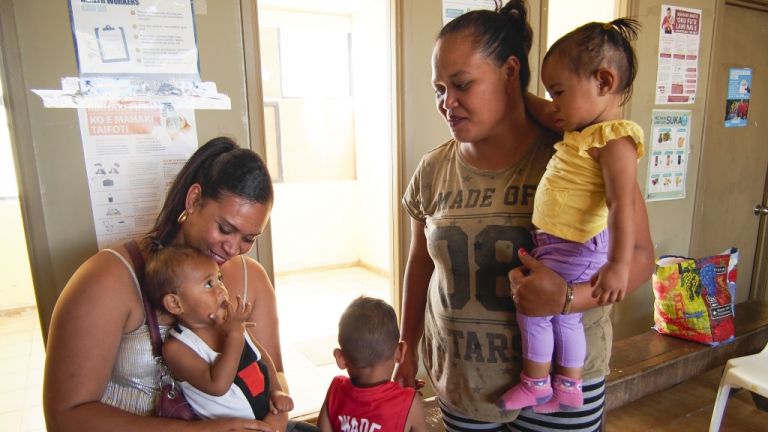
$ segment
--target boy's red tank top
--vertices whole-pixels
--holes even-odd
[[[344,376],[337,376],[333,380],[328,390],[327,397],[327,405],[328,417],[334,432],[403,432],[416,390],[412,388],[405,388],[395,382],[390,381],[376,386],[363,388],[354,386],[349,378]]]

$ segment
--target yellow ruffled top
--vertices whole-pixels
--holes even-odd
[[[636,123],[626,120],[614,120],[589,126],[581,131],[566,132],[562,141],[555,144],[556,153],[549,162],[545,173],[537,189],[534,204],[533,223],[540,229],[552,235],[576,242],[583,243],[592,238],[607,227],[608,209],[606,203],[605,188],[600,165],[587,154],[589,149],[603,147],[613,140],[629,136],[635,143],[639,160],[644,154],[644,134],[642,128]]]

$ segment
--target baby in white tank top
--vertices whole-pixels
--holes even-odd
[[[179,322],[163,346],[163,357],[175,377],[181,381],[182,390],[193,409],[201,418],[236,417],[262,420],[269,413],[276,414],[293,410],[293,401],[281,388],[274,365],[268,354],[246,330],[246,319],[251,313],[251,304],[238,296],[235,302],[230,301],[228,293],[222,282],[218,266],[211,258],[193,248],[181,246],[166,246],[150,256],[145,273],[145,287],[154,306],[175,316]]]

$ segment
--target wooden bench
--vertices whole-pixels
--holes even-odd
[[[614,342],[610,364],[611,372],[606,381],[606,409],[610,411],[647,395],[664,390],[715,367],[724,365],[730,358],[753,354],[761,350],[768,341],[768,301],[748,301],[736,305],[735,327],[736,339],[730,343],[714,347],[661,335],[653,330],[628,338]],[[442,431],[443,427],[440,411],[435,398],[430,398],[425,401],[425,408],[429,429],[435,431]]]
[[[768,341],[768,302],[760,301],[748,301],[736,305],[735,326],[736,339],[728,344],[712,347],[659,334],[653,330],[628,338],[614,342],[610,364],[611,372],[607,378],[606,407],[609,411],[645,396],[666,389],[715,367],[724,365],[728,359],[756,353],[762,349]]]

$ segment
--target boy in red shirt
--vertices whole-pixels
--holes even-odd
[[[427,428],[421,401],[414,388],[405,388],[391,380],[395,364],[401,361],[406,349],[406,343],[399,341],[399,332],[394,309],[382,300],[361,296],[352,302],[342,315],[339,324],[338,347],[333,352],[340,369],[347,369],[349,377],[339,376],[334,378],[329,388],[318,419],[318,425],[322,432],[426,432]]]

